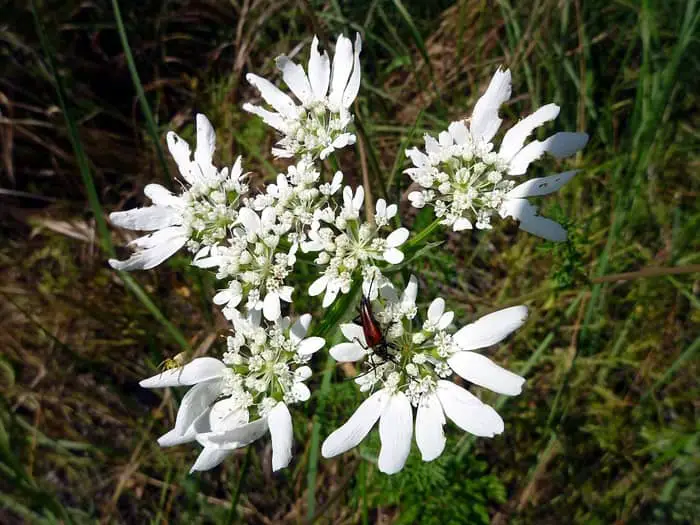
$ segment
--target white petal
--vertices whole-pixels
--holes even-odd
[[[244,207],[239,210],[238,215],[238,222],[244,225],[246,231],[250,234],[259,234],[261,230],[261,220],[258,214],[254,211],[246,207]]]
[[[383,410],[388,400],[389,395],[386,390],[382,389],[372,395],[362,403],[348,421],[343,425],[332,433],[324,442],[322,446],[322,453],[323,457],[328,458],[341,454],[356,446],[364,439],[376,422]]]
[[[193,160],[202,166],[211,166],[215,147],[216,138],[214,130],[210,122],[204,114],[197,114],[196,118],[197,138],[196,147]]]
[[[351,342],[359,341],[361,344],[366,345],[366,341],[364,336],[364,332],[362,326],[357,325],[353,323],[345,323],[340,325],[341,331],[346,339]]]
[[[428,319],[433,323],[437,324],[444,313],[445,303],[444,299],[438,297],[432,301],[428,309]]]
[[[217,433],[224,432],[241,426],[248,423],[249,415],[247,410],[241,408],[238,400],[230,397],[219,400],[212,405],[209,415],[209,427],[212,432]]]
[[[143,380],[138,384],[144,388],[160,388],[185,385],[191,385],[220,378],[224,370],[227,368],[225,364],[217,359],[209,357],[196,358],[182,367],[166,370],[149,378]]]
[[[483,403],[477,398],[466,390],[449,381],[439,380],[436,392],[446,416],[462,429],[475,435],[485,437],[492,437],[503,432],[505,423],[493,408]]]
[[[279,297],[276,292],[268,292],[264,299],[263,306],[263,311],[264,317],[268,320],[272,321],[276,321],[280,317],[281,313],[281,307]]]
[[[401,302],[406,303],[410,303],[415,304],[417,293],[418,284],[417,279],[415,275],[411,275],[408,284],[402,294]]]
[[[273,84],[267,80],[254,74],[250,73],[245,77],[260,93],[264,100],[274,108],[279,113],[289,118],[295,118],[297,114],[296,107],[292,99]]]
[[[200,383],[192,387],[183,397],[178,410],[174,430],[180,434],[184,434],[192,425],[195,420],[207,411],[212,403],[221,392],[221,386],[219,381],[213,381],[212,382]]]
[[[448,127],[448,131],[457,145],[466,143],[469,137],[469,132],[464,121],[461,120],[450,123]]]
[[[321,305],[325,308],[329,307],[335,300],[340,292],[340,289],[337,285],[332,287],[328,287],[325,294]]]
[[[306,313],[300,316],[297,320],[292,326],[290,330],[290,337],[293,342],[297,343],[303,339],[307,332],[311,322],[312,318],[311,314]]]
[[[505,161],[510,161],[514,155],[520,151],[529,135],[538,127],[547,122],[553,120],[558,116],[560,109],[556,104],[549,104],[540,108],[532,114],[520,121],[507,131],[501,143],[499,154]]]
[[[207,471],[219,465],[227,456],[231,454],[231,450],[219,449],[211,447],[205,447],[199,455],[190,470],[190,473],[197,471]]]
[[[173,235],[164,243],[136,252],[128,259],[124,261],[120,261],[115,259],[109,259],[110,266],[116,270],[123,271],[130,271],[140,269],[147,270],[159,265],[170,257],[186,244],[188,237],[182,234],[182,229],[178,228],[179,234]],[[167,228],[164,230],[159,230],[162,232],[171,228]]]
[[[428,156],[416,148],[415,147],[410,149],[406,150],[406,154],[412,161],[415,167],[421,167],[425,166],[428,161]]]
[[[295,379],[299,381],[304,381],[310,378],[312,374],[312,369],[308,366],[301,366],[295,370],[294,375]]]
[[[523,306],[514,306],[491,313],[464,327],[459,330],[454,334],[453,339],[463,350],[470,350],[487,347],[499,342],[523,324],[527,318],[527,307]]]
[[[297,351],[298,354],[303,356],[307,355],[311,355],[321,349],[325,344],[324,338],[320,337],[310,337],[301,341]]]
[[[554,192],[558,190],[563,186],[577,174],[579,170],[574,170],[545,177],[532,179],[517,186],[506,195],[507,199],[532,197],[546,195]]]
[[[387,246],[391,248],[397,247],[403,244],[407,240],[409,236],[409,232],[407,228],[401,227],[394,231],[386,238]]]
[[[330,78],[330,62],[326,50],[321,55],[318,51],[318,38],[314,36],[311,47],[310,57],[308,67],[310,82],[314,95],[317,100],[323,99],[326,95],[328,89]]]
[[[511,216],[520,221],[519,228],[525,231],[551,241],[558,242],[562,242],[566,240],[567,236],[566,230],[558,223],[550,219],[541,216],[537,214],[537,207],[533,205],[524,199],[511,199],[504,202],[501,207],[500,212],[501,217]]]
[[[465,218],[459,218],[454,222],[453,227],[453,231],[462,231],[466,229],[472,229],[473,227],[472,223],[467,219]]]
[[[500,106],[510,98],[511,92],[511,74],[509,70],[504,71],[499,68],[492,79],[485,93],[477,102],[474,108],[470,124],[470,131],[473,136],[482,138],[486,142],[490,142],[493,137],[496,133],[502,121],[498,115]]]
[[[441,317],[437,325],[438,329],[443,330],[447,328],[452,322],[454,317],[454,312],[450,311],[445,313],[441,316]]]
[[[493,361],[482,355],[477,353],[466,351],[454,353],[448,360],[448,365],[459,375],[463,378],[477,385],[481,386],[498,393],[513,396],[521,393],[523,384],[525,379],[497,365]]]
[[[310,391],[308,387],[304,383],[300,382],[295,382],[292,387],[292,391],[297,399],[303,402],[307,401],[310,397]]]
[[[174,159],[183,178],[190,183],[193,182],[190,174],[191,154],[190,148],[187,142],[173,132],[169,132],[166,136],[166,140],[169,151]]]
[[[182,217],[173,208],[158,206],[147,206],[149,207],[138,208],[125,211],[115,212],[110,213],[109,217],[112,223],[119,227],[134,230],[150,231],[160,229],[179,224],[182,222]]]
[[[352,73],[346,87],[343,95],[342,104],[344,108],[349,108],[355,99],[359,91],[361,78],[360,54],[362,47],[362,41],[359,33],[356,34],[354,49],[354,57]]]
[[[365,350],[359,345],[356,343],[348,342],[346,343],[340,343],[334,346],[330,350],[330,354],[336,361],[343,362],[353,362],[362,359],[366,354]]]
[[[404,254],[396,248],[390,248],[383,252],[383,259],[391,264],[398,264],[402,262],[404,258]]]
[[[156,206],[170,207],[178,209],[183,209],[184,204],[181,198],[173,194],[161,185],[152,183],[145,186],[144,193]]]
[[[276,66],[283,72],[283,79],[294,95],[304,104],[310,103],[313,97],[310,83],[302,66],[295,63],[287,57],[283,55],[276,58]]]
[[[244,111],[254,114],[262,118],[265,123],[279,131],[283,132],[285,128],[284,118],[278,113],[267,110],[259,106],[248,103],[244,103],[242,107]]]
[[[585,146],[588,140],[588,135],[584,133],[560,132],[549,137],[543,141],[532,141],[515,155],[510,162],[509,169],[509,175],[523,175],[527,170],[530,163],[538,159],[546,152],[557,158],[564,158],[574,154]]]
[[[341,106],[344,92],[353,66],[353,52],[351,40],[341,35],[337,39],[332,65],[330,92],[328,96],[328,100],[331,107],[339,110]]]
[[[309,296],[317,296],[321,294],[325,290],[329,280],[327,276],[324,275],[315,280],[310,286],[308,292]]]
[[[272,468],[273,472],[278,470],[287,466],[291,460],[292,454],[292,450],[293,432],[291,415],[285,403],[279,402],[268,414],[268,421],[272,444]]]
[[[378,461],[378,466],[380,471],[387,474],[393,474],[399,472],[404,466],[410,452],[413,429],[413,416],[410,402],[403,392],[398,392],[391,396],[380,417],[379,429],[381,445]]]
[[[222,432],[213,432],[197,435],[197,439],[203,446],[229,450],[233,450],[247,445],[263,436],[268,431],[268,418],[264,417],[249,423],[240,425]]]
[[[444,434],[443,427],[446,422],[442,407],[436,393],[431,393],[423,396],[420,401],[417,411],[415,424],[416,428],[416,442],[421,453],[423,461],[432,461],[441,455],[444,449],[446,441]]]

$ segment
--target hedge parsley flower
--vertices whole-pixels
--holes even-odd
[[[360,63],[361,41],[360,35],[356,34],[354,49],[350,39],[340,35],[337,40],[332,65],[326,52],[318,53],[319,42],[315,36],[312,42],[307,74],[302,67],[283,54],[276,59],[276,65],[282,73],[284,81],[300,104],[296,104],[292,98],[266,79],[251,73],[245,77],[258,90],[265,101],[274,111],[248,103],[243,105],[244,110],[259,116],[269,125],[279,131],[283,136],[272,151],[275,156],[285,158],[307,154],[324,159],[335,150],[355,143],[356,136],[346,130],[353,119],[349,110],[359,91],[361,75]]]
[[[181,195],[175,195],[159,184],[148,184],[143,192],[153,202],[152,206],[111,213],[110,220],[117,226],[133,230],[153,232],[130,242],[137,250],[126,262],[110,258],[109,265],[118,270],[150,269],[163,262],[185,246],[192,252],[223,242],[230,228],[236,220],[240,197],[248,191],[239,156],[231,169],[225,168],[218,170],[212,162],[215,145],[215,133],[210,123],[204,115],[198,114],[196,118],[197,130],[197,144],[193,159],[188,144],[172,131],[166,136],[170,152],[177,164],[185,183]]]
[[[547,153],[558,159],[569,157],[584,147],[589,139],[586,133],[558,132],[543,141],[534,140],[525,145],[526,140],[535,129],[558,116],[560,108],[555,104],[545,105],[513,126],[504,134],[499,151],[495,151],[492,141],[502,122],[498,114],[500,106],[511,97],[511,72],[498,69],[484,94],[476,103],[469,125],[464,121],[453,122],[436,138],[425,135],[425,153],[414,147],[406,152],[415,166],[404,171],[423,189],[409,193],[408,197],[414,207],[433,206],[442,223],[456,231],[475,228],[488,230],[494,214],[519,220],[521,229],[552,241],[566,240],[566,231],[558,223],[537,215],[537,208],[528,202],[525,198],[543,195],[556,191],[576,173],[568,172],[530,181],[517,187],[510,177],[524,175],[531,163]]]
[[[482,437],[492,437],[503,432],[504,422],[494,409],[463,388],[446,379],[454,373],[475,384],[504,395],[516,395],[520,393],[525,379],[502,368],[483,355],[472,351],[496,344],[524,323],[528,310],[523,306],[508,308],[483,317],[452,334],[448,329],[453,320],[453,313],[445,310],[445,301],[438,297],[431,303],[421,327],[414,322],[417,311],[415,304],[417,283],[414,276],[400,298],[391,287],[382,287],[383,300],[376,302],[377,319],[386,333],[388,359],[384,359],[365,344],[362,327],[354,324],[341,325],[341,329],[348,342],[335,345],[329,353],[340,362],[364,359],[371,367],[355,380],[364,391],[380,388],[363,402],[350,419],[326,439],[322,448],[323,457],[332,457],[359,445],[378,420],[381,445],[378,463],[380,471],[391,475],[402,469],[410,451],[414,424],[412,407],[416,407],[415,430],[416,442],[424,461],[431,461],[441,455],[445,445],[444,426],[448,418],[463,430]]]
[[[183,398],[178,411],[174,428],[159,438],[158,443],[165,447],[196,441],[204,447],[190,472],[208,470],[218,465],[234,450],[248,445],[269,431],[272,443],[272,467],[275,472],[290,463],[293,437],[292,421],[288,406],[310,399],[310,391],[304,383],[312,374],[308,364],[313,354],[326,343],[321,337],[305,337],[312,316],[304,314],[293,326],[286,317],[266,329],[259,325],[259,317],[239,318],[234,322],[234,334],[227,339],[227,350],[221,360],[210,357],[198,358],[181,367],[168,370],[140,382],[143,388],[161,388],[175,386],[193,386]]]

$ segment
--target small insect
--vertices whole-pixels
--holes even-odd
[[[365,344],[355,337],[354,342],[366,350],[371,350],[373,354],[370,357],[372,368],[368,371],[352,379],[374,372],[381,363],[375,363],[373,358],[376,354],[384,363],[388,361],[397,364],[396,357],[390,350],[395,350],[396,346],[392,343],[388,342],[380,324],[376,319],[373,314],[371,302],[368,296],[363,295],[359,307],[359,316],[354,320],[362,325]],[[371,292],[373,282],[370,285]]]
[[[172,358],[166,359],[159,364],[158,368],[163,371],[181,367],[184,365],[187,358],[187,352],[181,352]]]

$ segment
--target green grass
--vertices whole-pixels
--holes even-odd
[[[700,7],[697,2],[521,2],[378,0],[359,2],[249,3],[164,3],[153,0],[140,4],[36,3],[37,15],[18,5],[7,9],[0,88],[2,181],[0,268],[0,522],[175,523],[560,523],[562,515],[574,523],[692,523],[700,511],[700,473],[697,414],[698,290],[699,97],[697,93]],[[160,450],[154,440],[172,425],[182,391],[152,393],[136,383],[183,348],[216,355],[227,326],[209,300],[217,284],[178,257],[154,271],[118,276],[105,263],[109,253],[126,254],[124,233],[108,228],[107,213],[141,204],[143,185],[177,173],[160,146],[166,129],[192,139],[194,112],[206,112],[217,129],[219,161],[230,164],[240,153],[255,185],[271,180],[283,165],[268,154],[275,135],[239,108],[257,95],[243,79],[248,70],[277,79],[272,58],[301,44],[300,59],[305,60],[314,25],[325,42],[341,31],[363,31],[363,86],[356,108],[373,196],[401,201],[401,220],[441,247],[415,253],[396,276],[397,282],[414,272],[421,278],[421,301],[443,295],[462,323],[506,305],[526,303],[532,311],[526,326],[489,353],[495,360],[527,377],[526,390],[514,399],[482,393],[506,420],[506,433],[493,440],[473,439],[450,426],[446,454],[431,464],[422,463],[415,447],[405,471],[387,478],[376,470],[377,431],[355,451],[330,461],[319,457],[321,440],[348,417],[363,397],[332,362],[317,362],[312,401],[295,413],[295,458],[290,468],[271,477],[268,441],[236,453],[219,469],[190,477],[187,472],[198,451],[195,446]],[[498,64],[513,69],[514,97],[501,111],[509,123],[551,100],[563,107],[559,119],[542,131],[585,130],[592,138],[580,157],[565,163],[539,162],[530,177],[573,166],[584,169],[562,192],[539,202],[546,214],[568,222],[572,241],[556,247],[502,224],[492,231],[448,236],[430,230],[431,216],[412,212],[406,202],[405,149],[419,143],[424,132],[438,133],[449,121],[466,116]],[[339,159],[348,180],[358,185],[363,179],[356,151],[347,150]],[[343,312],[340,307],[318,317],[314,330],[330,337]],[[301,266],[299,281],[311,281],[313,273]],[[294,306],[320,314],[317,302]],[[656,268],[681,268],[676,275]]]

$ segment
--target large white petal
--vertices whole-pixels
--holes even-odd
[[[351,40],[340,34],[336,43],[335,52],[332,63],[330,92],[328,98],[330,106],[336,110],[340,109],[344,92],[353,66],[353,52]]]
[[[466,126],[465,121],[461,120],[452,122],[448,127],[448,131],[451,136],[453,140],[456,144],[462,144],[466,143],[469,138],[469,132]]]
[[[265,297],[263,304],[263,313],[266,319],[272,321],[276,321],[280,317],[281,313],[281,306],[279,296],[276,292],[268,292]]]
[[[227,456],[231,454],[231,450],[222,449],[211,447],[205,447],[199,455],[190,470],[190,473],[197,471],[207,471],[219,465]]]
[[[247,233],[256,235],[260,233],[262,226],[261,220],[259,215],[254,211],[246,207],[244,207],[239,210],[238,215],[238,222],[242,224],[245,228]]]
[[[174,159],[183,178],[187,181],[191,183],[193,182],[190,172],[191,158],[191,151],[188,143],[180,137],[175,132],[169,132],[166,136],[166,141],[169,151]]]
[[[439,380],[436,392],[446,416],[462,429],[475,435],[485,437],[492,437],[503,432],[504,424],[502,419],[493,408],[483,403],[477,398],[466,390],[449,381]]]
[[[402,303],[415,304],[417,293],[418,283],[417,279],[415,275],[411,275],[408,284],[404,290],[401,299]]]
[[[453,354],[448,360],[448,365],[461,377],[475,384],[489,389],[500,394],[511,395],[517,395],[521,393],[523,384],[526,379],[499,366],[488,358],[478,353],[467,351],[461,351]]]
[[[290,463],[292,456],[292,451],[293,431],[291,415],[285,403],[279,402],[268,414],[268,421],[272,444],[272,468],[273,472],[285,467]]]
[[[400,250],[396,248],[389,248],[383,252],[383,257],[385,261],[391,264],[398,264],[402,262],[404,258],[404,254]]]
[[[183,434],[189,430],[195,420],[209,409],[211,404],[221,392],[219,380],[197,384],[190,389],[183,397],[178,410],[174,429],[178,434]]]
[[[470,124],[470,130],[472,135],[477,138],[481,138],[486,142],[490,142],[493,137],[496,133],[502,121],[498,115],[500,106],[510,98],[511,92],[511,74],[509,70],[504,71],[499,68],[494,75],[485,93],[477,102],[474,108]]]
[[[417,410],[415,426],[416,426],[416,442],[421,453],[423,461],[432,461],[441,455],[444,449],[446,441],[443,428],[446,422],[442,407],[436,393],[424,394],[421,399]]]
[[[585,133],[559,132],[549,137],[543,141],[533,141],[519,151],[510,161],[509,170],[509,175],[523,175],[527,170],[530,163],[540,158],[545,152],[550,154],[556,158],[564,158],[572,155],[584,147],[588,141],[589,136]]]
[[[309,287],[308,294],[313,297],[321,294],[325,290],[329,280],[327,276],[323,275],[314,281]]]
[[[181,197],[177,196],[159,184],[152,183],[145,186],[144,190],[144,194],[157,206],[173,207],[174,208],[181,209],[184,207],[184,203]]]
[[[558,116],[560,109],[556,104],[547,104],[536,111],[516,124],[507,131],[502,141],[499,154],[505,161],[510,161],[514,155],[522,149],[525,141],[534,129],[549,121],[553,120]]]
[[[109,217],[112,223],[119,227],[134,230],[150,231],[160,229],[179,224],[182,222],[182,218],[178,212],[169,207],[155,206],[146,207],[110,213]]]
[[[283,133],[285,128],[284,120],[279,113],[269,111],[259,106],[248,103],[244,103],[242,107],[244,111],[254,114],[262,118],[265,123]]]
[[[354,49],[354,56],[352,73],[349,80],[343,95],[342,103],[344,108],[349,108],[355,99],[359,91],[361,79],[361,73],[360,56],[362,45],[362,41],[359,33],[356,34]]]
[[[310,337],[301,341],[297,351],[299,355],[305,356],[306,355],[311,355],[321,349],[325,344],[324,338],[320,337]]]
[[[174,386],[191,385],[220,378],[223,372],[227,368],[225,364],[217,359],[210,357],[201,357],[193,360],[182,367],[166,370],[149,378],[143,380],[138,384],[144,388],[161,388]]]
[[[476,321],[460,329],[454,334],[453,339],[459,346],[462,350],[470,350],[487,347],[499,342],[523,324],[527,318],[527,307],[521,305],[507,308],[497,311],[480,318]]]
[[[391,396],[380,417],[379,429],[381,445],[378,461],[378,466],[380,471],[387,474],[393,474],[399,472],[404,466],[410,452],[413,429],[413,416],[410,402],[404,392],[397,392]]]
[[[386,238],[387,246],[391,248],[397,247],[403,244],[407,240],[409,236],[409,232],[407,228],[401,227],[394,231]]]
[[[247,445],[263,436],[268,431],[268,418],[264,417],[249,423],[245,424],[220,432],[210,432],[197,435],[197,439],[203,446],[229,450],[233,450]]]
[[[382,389],[372,395],[362,403],[348,421],[343,425],[332,433],[324,442],[322,446],[322,454],[326,459],[343,453],[359,444],[366,436],[379,418],[388,400],[389,395],[386,390]]]
[[[295,105],[292,99],[273,84],[266,79],[254,74],[250,73],[245,76],[249,83],[253,85],[260,93],[264,100],[274,108],[279,113],[289,118],[295,118],[297,114]]]
[[[428,309],[428,320],[432,323],[437,324],[442,316],[444,312],[445,307],[445,303],[444,299],[438,297],[432,301]]]
[[[363,327],[353,323],[343,323],[340,327],[342,333],[347,340],[352,342],[359,341],[361,344],[366,346],[366,341],[364,336],[364,332]]]
[[[532,179],[513,188],[506,196],[508,199],[541,196],[549,194],[558,190],[563,186],[577,174],[579,170],[574,170],[545,177]]]
[[[196,114],[196,128],[197,138],[196,147],[194,155],[194,160],[201,166],[211,166],[215,149],[216,137],[215,132],[210,122],[204,114]]]
[[[304,104],[310,103],[313,98],[312,90],[307,76],[302,66],[295,63],[286,56],[283,55],[276,58],[276,66],[282,71],[284,81],[296,97]]]
[[[108,260],[110,266],[116,270],[123,271],[130,271],[140,269],[146,270],[157,266],[177,252],[181,248],[185,245],[189,237],[183,234],[184,229],[177,227],[171,227],[158,231],[163,232],[170,230],[170,235],[161,243],[135,253],[128,259],[124,261],[113,259]],[[146,238],[141,238],[141,242],[145,244],[150,244]]]
[[[307,332],[311,322],[312,318],[311,314],[306,313],[300,316],[295,323],[291,326],[290,331],[290,338],[293,342],[297,343],[302,340],[305,336]]]
[[[310,57],[308,65],[308,71],[310,83],[316,100],[322,100],[326,95],[330,80],[330,61],[327,53],[324,49],[323,55],[319,53],[318,48],[319,43],[318,38],[314,36],[311,47]]]
[[[157,441],[160,447],[171,447],[190,442],[195,440],[199,431],[208,431],[209,425],[208,421],[209,411],[209,407],[205,411],[200,414],[191,422],[190,426],[186,428],[184,432],[178,432],[178,430],[174,428],[165,434],[159,437]]]
[[[359,345],[356,343],[348,342],[346,343],[340,343],[333,346],[330,350],[330,354],[336,361],[343,362],[353,362],[362,359],[366,354],[365,350]]]
[[[567,236],[567,231],[558,223],[550,219],[538,215],[536,207],[524,199],[511,199],[506,201],[501,205],[500,214],[503,218],[510,216],[520,221],[519,228],[525,231],[551,241],[558,242],[562,242],[566,240]]]

